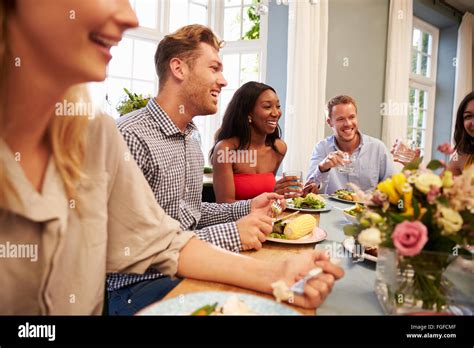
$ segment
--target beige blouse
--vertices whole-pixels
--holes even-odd
[[[5,143],[0,138],[0,159],[5,160],[8,176],[24,205],[16,204],[9,208],[11,213],[0,219],[0,315],[22,314],[35,315],[102,314],[106,272],[142,273],[150,266],[168,275],[176,275],[179,252],[194,234],[181,231],[178,222],[166,215],[156,202],[152,192],[110,117],[102,116],[90,121],[87,137],[85,172],[88,177],[79,184],[78,191],[81,218],[77,211],[77,203],[68,201],[62,182],[52,159],[48,165],[41,194],[37,193],[26,177],[16,158]]]

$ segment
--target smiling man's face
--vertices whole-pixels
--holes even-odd
[[[339,104],[332,107],[331,113],[327,119],[327,123],[333,130],[337,140],[340,142],[352,142],[357,135],[358,129],[358,123],[356,107],[351,103],[346,104]]]

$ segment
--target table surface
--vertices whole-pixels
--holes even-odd
[[[343,248],[341,243],[345,238],[342,228],[346,222],[342,210],[352,205],[328,199],[328,203],[334,207],[330,212],[313,215],[319,220],[319,226],[327,232],[328,236],[326,240],[320,243],[302,245],[284,244],[266,241],[260,251],[243,252],[242,254],[262,260],[273,260],[284,259],[293,253],[316,249],[329,250],[332,256],[343,259],[341,266],[345,271],[345,276],[335,284],[331,294],[317,311],[317,315],[378,315],[383,313],[374,292],[375,272],[375,263],[365,260],[357,260]],[[273,300],[273,296],[254,291],[217,283],[189,279],[185,279],[162,300],[164,300],[195,292],[214,291],[230,291],[254,295]],[[290,304],[284,304],[305,315],[314,315],[316,311],[301,308]]]

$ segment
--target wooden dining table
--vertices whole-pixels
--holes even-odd
[[[200,292],[213,291],[235,292],[253,295],[268,299],[275,299],[272,295],[223,284],[212,282],[189,279],[184,279],[181,283],[172,290],[163,300],[169,299],[192,293]],[[268,261],[273,261],[284,260],[293,254],[297,254],[302,252],[314,250],[315,243],[305,244],[286,244],[266,241],[261,249],[257,251],[244,251],[241,254],[261,260]],[[283,304],[304,315],[315,315],[315,310],[302,308],[288,303]],[[320,214],[316,213],[312,215],[317,219],[319,224]],[[285,215],[291,213],[290,211],[286,211],[281,215]]]

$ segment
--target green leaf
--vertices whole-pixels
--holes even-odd
[[[413,160],[413,161],[405,165],[405,168],[404,166],[403,171],[408,170],[417,170],[419,167],[423,159],[423,157],[420,157]]]
[[[431,160],[427,166],[427,169],[434,170],[441,168],[445,167],[444,166],[439,160],[433,159],[435,160]]]
[[[441,204],[447,206],[449,206],[449,202],[447,198],[443,196],[438,196],[436,200]]]
[[[418,201],[415,196],[414,194],[412,198],[412,203],[414,210],[414,218],[417,220],[420,214],[420,210],[419,206]]]

